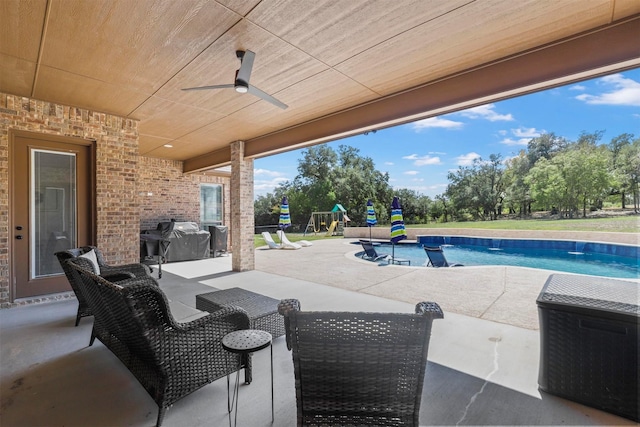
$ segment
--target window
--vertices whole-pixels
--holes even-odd
[[[201,184],[200,189],[200,223],[202,229],[207,229],[208,226],[217,225],[222,225],[223,221],[223,210],[222,189],[222,185],[218,184]]]

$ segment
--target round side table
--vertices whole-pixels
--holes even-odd
[[[269,347],[271,354],[271,389],[272,423],[274,422],[274,397],[273,374],[273,360],[272,335],[266,331],[258,330],[249,329],[245,330],[240,330],[229,333],[222,338],[222,347],[228,352],[242,355],[246,355],[263,349]],[[238,368],[236,375],[233,397],[231,399],[230,386],[230,375],[227,374],[228,407],[229,423],[232,427],[231,414],[235,406],[234,426],[237,425],[237,418],[239,378],[243,357],[238,358]]]

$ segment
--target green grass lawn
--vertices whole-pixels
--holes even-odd
[[[420,224],[407,225],[407,228],[424,228],[428,229],[441,228],[462,228],[516,230],[551,230],[574,231],[598,231],[607,232],[638,233],[640,229],[640,215],[627,215],[602,218],[556,219],[498,220],[494,221],[460,222]],[[342,238],[342,236],[327,237],[323,234],[315,235],[311,234],[305,235],[294,233],[286,233],[290,241],[306,240],[310,241],[329,238]],[[254,235],[254,248],[266,245],[261,235]],[[389,225],[379,224],[378,227],[384,227]],[[278,240],[274,234],[274,240]]]
[[[487,229],[528,230],[553,230],[576,231],[632,232],[637,233],[640,229],[640,217],[636,215],[628,215],[622,216],[601,218],[571,219],[538,219],[516,220],[502,220],[470,222],[456,222],[436,224],[412,225],[407,225],[407,228],[464,228]]]

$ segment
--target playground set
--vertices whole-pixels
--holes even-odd
[[[312,212],[311,216],[305,229],[304,235],[313,231],[314,235],[318,233],[325,233],[327,237],[335,235],[343,235],[344,226],[347,226],[350,220],[347,214],[347,210],[340,204],[336,204],[331,211],[321,212]]]

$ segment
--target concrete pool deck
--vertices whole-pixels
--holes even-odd
[[[362,246],[351,244],[358,239],[345,239],[314,240],[313,246],[295,250],[270,250],[266,247],[256,249],[256,269],[274,274],[408,303],[415,303],[419,301],[436,301],[445,311],[533,330],[539,329],[536,300],[546,280],[555,271],[520,267],[502,266],[473,266],[445,269],[391,265],[384,262],[377,263],[359,259],[353,255],[362,251]]]
[[[420,413],[421,426],[462,425],[502,426],[511,425],[638,425],[633,421],[539,391],[537,380],[540,350],[535,299],[551,271],[516,268],[465,267],[460,269],[434,269],[380,265],[353,257],[360,247],[349,243],[354,239],[328,239],[313,242],[313,246],[295,250],[256,249],[256,270],[239,273],[231,271],[231,256],[165,264],[159,285],[169,300],[172,314],[181,322],[204,315],[195,306],[195,296],[212,290],[239,287],[278,299],[298,298],[304,310],[412,312],[416,302],[423,300],[439,302],[446,316],[434,322]],[[155,422],[158,407],[117,358],[100,343],[88,346],[92,319],[83,319],[78,327],[73,327],[77,302],[71,298],[61,301],[23,306],[0,311],[0,401],[2,408],[2,425],[92,426],[101,427],[120,425],[147,427]],[[293,365],[284,338],[274,340],[274,372],[276,391],[274,424],[270,420],[269,377],[270,363],[269,352],[257,352],[253,358],[254,383],[240,387],[239,412],[240,426],[294,427],[296,410]],[[228,426],[226,380],[222,378],[177,402],[167,413],[163,427]]]

